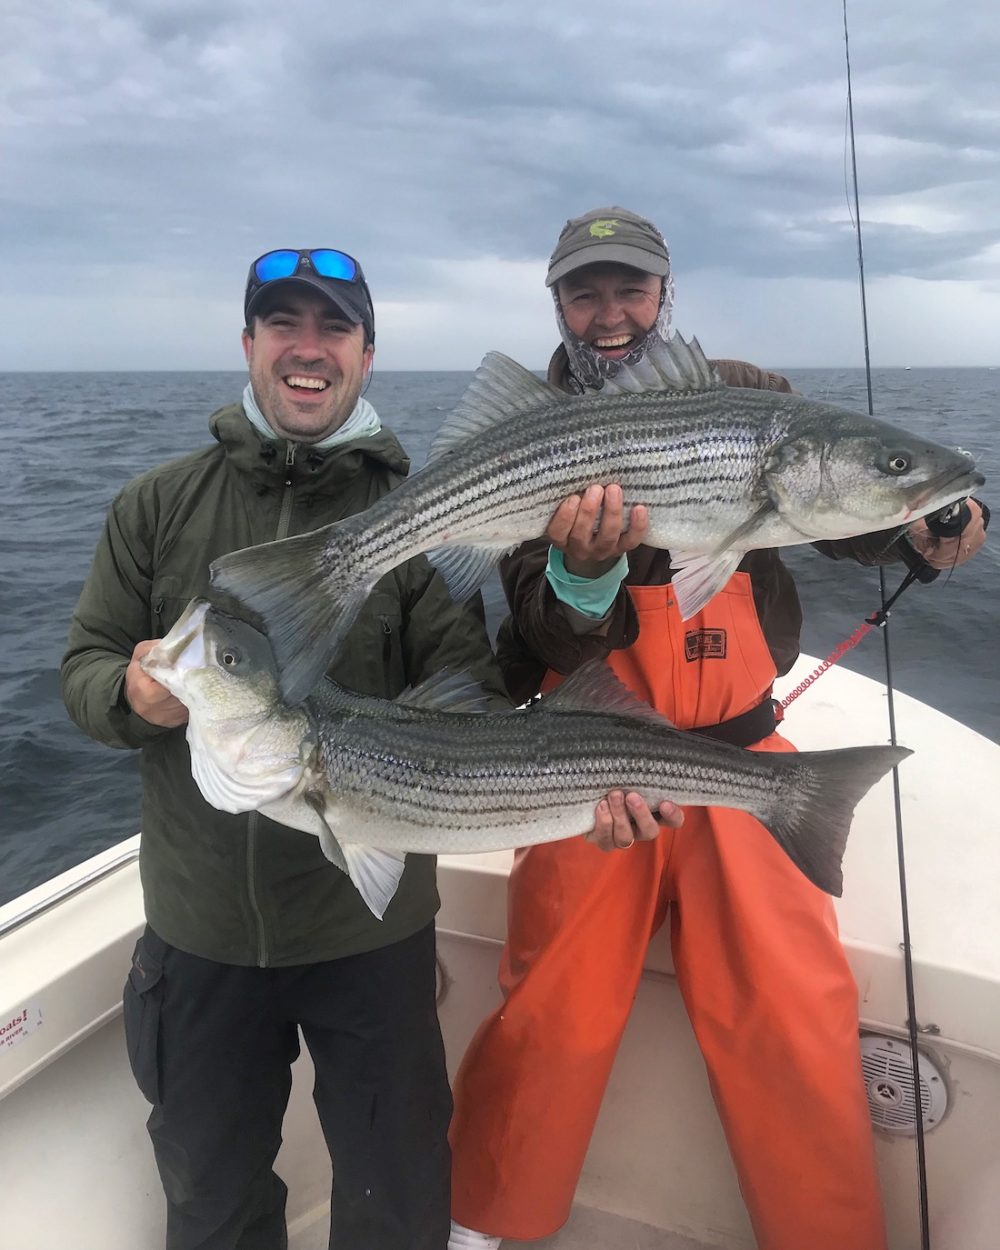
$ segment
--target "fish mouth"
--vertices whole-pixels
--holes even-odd
[[[951,497],[940,500],[940,506],[944,506],[964,496],[985,483],[985,476],[974,469],[974,463],[970,455],[968,466],[957,469],[951,468],[943,471],[919,486],[912,489],[909,498],[911,516],[926,507],[927,503],[943,491]]]
[[[184,612],[165,637],[159,641],[140,661],[140,666],[147,675],[167,686],[166,678],[175,673],[181,658],[191,645],[202,637],[205,619],[210,606],[208,601],[196,598],[191,601]]]

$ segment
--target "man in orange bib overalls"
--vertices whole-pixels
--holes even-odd
[[[650,937],[668,919],[677,980],[704,1060],[760,1250],[885,1250],[885,1231],[859,1051],[857,991],[838,937],[832,900],[807,881],[758,822],[742,812],[696,807],[658,827],[638,796],[615,794],[602,807],[599,830],[628,852],[603,856],[583,838],[518,851],[509,882],[508,933],[499,971],[505,1004],[481,1025],[465,1056],[454,1089],[452,1232],[448,1250],[492,1250],[506,1237],[525,1241],[553,1234],[566,1219],[618,1046],[634,999]],[[628,686],[675,723],[754,750],[794,750],[776,731],[770,686],[797,658],[801,614],[794,582],[774,550],[751,551],[726,586],[697,617],[683,622],[671,594],[669,553],[640,544],[647,522],[638,508],[625,529],[620,487],[604,483],[562,503],[543,540],[525,545],[503,563],[503,580],[512,615],[502,628],[497,650],[511,694],[518,702],[550,687],[589,658],[602,657]],[[603,208],[567,222],[548,268],[563,343],[549,364],[549,382],[579,394],[641,358],[652,340],[669,336],[673,290],[667,246],[653,223],[620,208]],[[908,539],[938,568],[965,560],[982,542],[981,510],[971,501],[972,520],[959,539],[935,541],[918,521]],[[898,560],[891,533],[816,545],[829,556],[870,564]],[[714,362],[727,385],[791,392],[787,379],[740,361]]]

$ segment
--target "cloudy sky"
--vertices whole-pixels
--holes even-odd
[[[275,246],[336,246],[361,258],[375,295],[380,368],[470,369],[492,348],[540,368],[555,340],[551,304],[543,283],[546,260],[565,218],[592,207],[619,203],[656,219],[671,245],[677,286],[676,327],[715,353],[784,367],[862,364],[856,247],[847,190],[845,65],[841,0],[575,0],[365,0],[5,0],[0,13],[0,235],[6,315],[0,342],[0,369],[239,369],[242,289],[249,261]],[[852,0],[848,10],[872,357],[876,365],[1000,365],[1000,30],[995,0]]]

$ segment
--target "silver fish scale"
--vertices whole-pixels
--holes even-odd
[[[729,532],[755,509],[760,479],[770,451],[789,431],[788,413],[777,414],[764,392],[745,400],[742,392],[721,393],[647,396],[565,401],[514,416],[436,459],[353,521],[350,550],[338,535],[335,562],[354,555],[366,568],[389,568],[413,553],[447,541],[517,542],[541,534],[558,501],[596,481],[619,481],[630,504],[644,503],[651,511],[651,539],[660,536],[668,511],[671,538],[684,537],[689,529],[705,540],[705,499],[715,500],[718,538]]]
[[[354,716],[341,727],[330,720],[320,726],[321,758],[332,795],[355,799],[363,806],[420,827],[459,830],[510,823],[517,816],[527,821],[572,803],[595,802],[611,789],[623,787],[685,803],[710,803],[739,794],[750,808],[773,805],[777,771],[767,756],[725,748],[708,740],[689,737],[637,718],[601,714],[529,712],[487,717],[457,713],[414,713],[411,719],[382,720]]]

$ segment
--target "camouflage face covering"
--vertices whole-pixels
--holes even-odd
[[[632,347],[627,355],[617,360],[608,359],[573,332],[566,323],[555,285],[550,288],[555,304],[557,322],[562,340],[568,353],[571,375],[580,392],[601,389],[606,379],[614,378],[623,366],[630,366],[639,362],[654,342],[667,341],[671,335],[672,310],[674,297],[673,275],[668,273],[663,280],[656,322]]]

